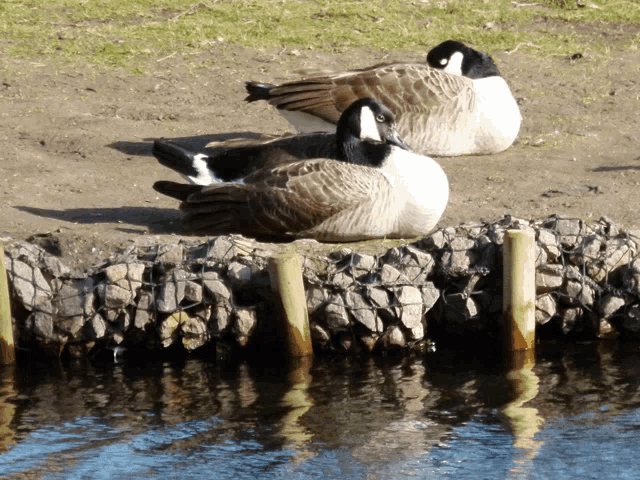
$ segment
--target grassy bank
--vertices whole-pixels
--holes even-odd
[[[293,46],[304,49],[340,50],[356,46],[423,51],[447,38],[454,38],[473,43],[485,51],[522,49],[536,55],[567,54],[579,51],[603,52],[599,31],[626,32],[619,48],[637,48],[640,40],[640,4],[634,1],[606,0],[587,0],[579,2],[564,0],[542,0],[537,3],[488,0],[463,1],[395,0],[332,1],[328,0],[210,0],[195,3],[191,0],[24,0],[6,0],[0,4],[0,49],[5,57],[58,56],[65,60],[126,67],[179,52],[183,54],[198,53],[222,43],[256,47],[274,47]]]

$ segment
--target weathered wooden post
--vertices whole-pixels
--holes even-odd
[[[519,230],[508,230],[504,238],[503,253],[503,311],[505,338],[505,345],[507,352],[533,349],[535,344],[535,237],[533,231]]]
[[[0,243],[0,362],[3,364],[11,364],[15,362],[15,351],[11,313],[7,274],[5,264],[4,246]]]
[[[312,347],[309,323],[300,260],[298,255],[292,253],[273,256],[268,260],[268,268],[272,291],[276,292],[280,320],[283,322],[288,355],[292,357],[299,357],[312,354]]]

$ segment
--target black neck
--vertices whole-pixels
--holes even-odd
[[[386,143],[367,141],[369,140],[361,140],[352,136],[348,136],[348,138],[342,139],[338,138],[338,159],[347,163],[373,167],[380,167],[389,155],[392,145]]]

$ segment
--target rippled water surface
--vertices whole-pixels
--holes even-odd
[[[311,362],[300,361],[286,368],[254,363],[221,363],[198,358],[180,362],[64,363],[25,363],[0,371],[0,478],[120,479],[125,478],[193,478],[230,479],[253,478],[403,478],[637,478],[640,470],[640,345],[592,343],[581,345],[547,347],[537,352],[536,365],[511,372],[484,357],[445,352],[410,358],[377,358],[353,359],[318,357]]]

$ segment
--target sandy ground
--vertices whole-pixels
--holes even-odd
[[[256,133],[284,133],[290,126],[267,105],[243,103],[245,80],[279,81],[298,73],[361,67],[385,61],[425,61],[422,54],[361,49],[332,54],[309,51],[256,50],[222,45],[195,56],[176,55],[155,61],[147,74],[132,74],[123,70],[109,71],[95,67],[62,65],[57,60],[0,58],[0,193],[0,241],[35,236],[80,263],[90,263],[129,243],[151,243],[180,235],[177,201],[157,195],[150,186],[158,179],[181,180],[177,175],[158,164],[150,152],[152,139],[163,137],[202,147],[209,141]],[[601,36],[601,40],[610,44],[608,56],[575,58],[552,56],[541,60],[521,52],[491,52],[519,101],[524,119],[519,138],[511,148],[502,154],[439,159],[452,184],[450,201],[440,226],[499,219],[506,214],[532,219],[556,214],[589,220],[606,215],[628,229],[640,229],[638,195],[640,188],[640,51],[617,48],[620,42],[635,34],[621,30],[614,36]]]

